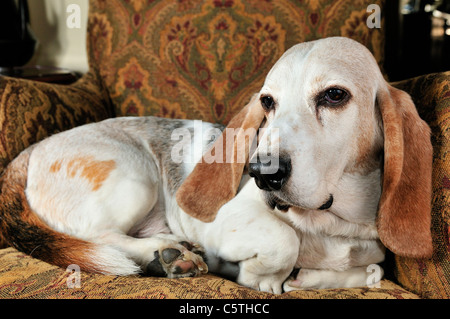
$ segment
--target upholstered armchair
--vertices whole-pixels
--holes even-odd
[[[58,85],[5,77],[0,77],[0,171],[27,146],[59,131],[116,116],[155,116],[197,119],[226,124],[261,86],[266,73],[285,50],[297,43],[337,35],[349,37],[361,42],[371,50],[382,69],[384,60],[384,20],[379,28],[369,28],[366,23],[369,14],[367,6],[374,3],[383,8],[384,1],[365,0],[279,1],[241,0],[154,0],[91,0],[90,5],[87,43],[90,70],[80,80],[70,85]],[[252,290],[212,274],[191,278],[173,279],[146,277],[121,277],[82,273],[79,285],[67,285],[72,272],[43,262],[5,245],[0,250],[0,298],[446,298],[450,297],[449,237],[450,233],[450,165],[448,161],[450,113],[450,72],[422,76],[393,84],[411,94],[421,116],[432,127],[434,152],[432,226],[434,253],[430,260],[414,260],[389,254],[385,266],[387,274],[378,287],[297,291],[276,295]]]

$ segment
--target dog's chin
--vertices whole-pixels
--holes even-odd
[[[273,209],[277,208],[278,210],[283,212],[287,212],[292,206],[281,201],[275,200],[274,200],[267,204]]]
[[[330,194],[328,200],[324,201],[322,205],[315,207],[304,207],[304,205],[295,204],[289,201],[282,199],[272,192],[264,192],[264,196],[266,204],[273,209],[277,209],[282,212],[286,212],[292,207],[298,208],[304,210],[328,210],[332,206],[334,199],[332,194]]]

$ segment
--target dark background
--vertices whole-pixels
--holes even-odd
[[[386,0],[385,17],[386,29],[385,70],[390,81],[396,81],[413,77],[424,74],[445,71],[450,71],[450,0]]]

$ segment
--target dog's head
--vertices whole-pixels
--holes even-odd
[[[390,86],[384,79],[372,55],[364,46],[350,39],[337,37],[297,45],[286,51],[269,73],[261,90],[235,119],[230,123],[232,127],[258,128],[264,120],[264,129],[258,137],[259,143],[256,152],[249,159],[249,172],[263,193],[268,205],[283,210],[327,210],[351,222],[368,223],[376,218],[380,238],[386,246],[397,254],[418,257],[430,256],[432,250],[430,228],[431,178],[432,151],[429,128],[420,118],[409,95]],[[244,164],[231,162],[225,165],[219,163],[198,164],[178,192],[177,197],[180,205],[186,212],[203,220],[211,221],[222,204],[235,195]],[[209,178],[223,182],[218,191]],[[355,203],[363,203],[366,207],[350,204],[353,194]],[[366,196],[368,200],[360,200],[355,196]],[[372,177],[378,176],[383,175],[380,188],[380,180]],[[358,181],[365,182],[358,186]]]

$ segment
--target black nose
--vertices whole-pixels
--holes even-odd
[[[260,189],[270,191],[276,190],[280,190],[289,178],[291,170],[291,162],[289,157],[283,157],[268,159],[262,159],[258,157],[257,162],[249,164],[249,175],[254,178],[257,185]]]

